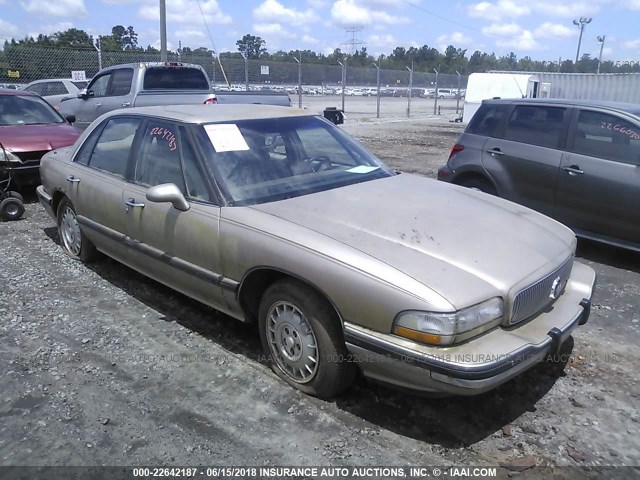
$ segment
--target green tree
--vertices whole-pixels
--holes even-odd
[[[54,42],[55,46],[65,48],[72,48],[93,49],[94,42],[93,37],[83,30],[71,28],[64,31],[57,32],[51,35],[50,39]],[[46,38],[42,38],[42,41],[47,42]],[[39,34],[38,40],[40,41],[41,37]]]
[[[258,36],[254,36],[249,34],[245,34],[241,39],[236,42],[237,48],[238,46],[238,51],[244,55],[248,58],[259,58],[267,52],[265,40]]]

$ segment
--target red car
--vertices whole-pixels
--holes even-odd
[[[65,118],[39,96],[30,92],[14,90],[0,90],[0,182],[10,177],[10,184],[2,183],[5,188],[36,184],[40,184],[39,168],[40,160],[48,151],[67,146],[72,145],[82,132],[70,123],[76,120],[73,116]]]

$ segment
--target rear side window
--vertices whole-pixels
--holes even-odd
[[[61,82],[48,82],[46,92],[45,96],[46,95],[64,95],[69,93],[67,89],[63,83]]]
[[[210,89],[208,81],[202,70],[196,68],[184,67],[153,67],[147,69],[145,73],[143,86],[144,90],[187,89],[206,90]]]
[[[519,105],[514,108],[509,118],[504,134],[504,139],[551,148],[559,148],[562,134],[564,130],[564,121],[567,108],[531,105]]]
[[[111,84],[109,88],[109,96],[122,96],[130,94],[133,75],[133,69],[129,68],[121,69],[115,71],[112,76]]]
[[[592,156],[614,161],[635,164],[640,164],[640,127],[618,117],[608,114],[595,111],[581,110],[578,115],[573,144],[569,150],[575,153]]]
[[[473,117],[467,128],[466,132],[483,136],[494,137],[498,136],[499,129],[506,115],[509,105],[503,104],[485,104],[480,107]]]
[[[103,130],[96,144],[92,154],[89,160],[89,166],[112,174],[124,179],[126,173],[128,161],[132,144],[140,124],[139,119],[127,118],[115,118],[110,120]]]

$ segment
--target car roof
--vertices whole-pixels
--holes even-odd
[[[0,95],[8,95],[29,96],[37,96],[35,93],[28,91],[21,90],[7,89],[0,89]]]
[[[536,99],[528,98],[522,99],[495,99],[483,100],[483,103],[503,103],[510,104],[516,102],[520,104],[551,104],[577,106],[590,107],[598,107],[626,112],[640,117],[640,104],[635,104],[631,103],[594,100],[562,99],[546,99],[538,98]]]
[[[316,116],[318,113],[292,107],[249,104],[232,104],[226,105],[204,104],[202,105],[184,105],[162,106],[138,107],[114,111],[107,115],[108,117],[119,116],[138,115],[163,118],[180,122],[197,124],[219,122],[229,122],[245,120],[264,119],[288,117]]]

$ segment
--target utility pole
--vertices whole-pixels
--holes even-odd
[[[167,47],[166,24],[166,5],[165,0],[160,0],[160,47],[160,62],[167,62]]]
[[[407,99],[408,97],[407,110],[407,117],[411,116],[410,115],[411,101],[412,94],[413,80],[413,70],[414,62],[412,61],[411,67],[410,69],[407,65],[406,69],[409,71],[409,83],[408,94]]]
[[[593,19],[590,17],[580,17],[580,19],[573,20],[573,24],[577,26],[580,30],[579,39],[577,49],[575,62],[576,68],[578,63],[582,37],[585,25],[590,23]]]
[[[96,50],[98,54],[98,70],[102,70],[102,55],[100,37],[98,36],[95,43],[94,47]]]
[[[341,102],[341,108],[344,113],[345,109],[345,97],[346,71],[347,59],[346,57],[342,59],[344,63],[338,61],[338,64],[340,64],[342,68],[341,83],[342,83]]]
[[[597,36],[598,41],[600,44],[600,49],[598,63],[597,70],[597,74],[600,74],[600,71],[602,59],[603,49],[605,41],[606,35],[601,35],[603,36]]]
[[[377,96],[376,117],[376,118],[380,118],[380,68],[378,64],[374,63],[373,64],[374,66],[377,70],[376,74]]]
[[[460,88],[461,82],[461,74],[459,71],[455,71],[458,76],[458,83],[456,97],[457,101],[456,106],[456,114],[458,114],[459,109],[459,105],[461,94]]]
[[[300,54],[300,59],[296,58],[294,55],[293,59],[297,62],[298,66],[298,108],[302,108],[302,97],[301,76],[301,51]]]
[[[438,94],[438,81],[439,71],[434,68],[433,71],[435,72],[436,76],[435,84],[434,103],[434,109],[433,113],[435,116],[437,112]]]

